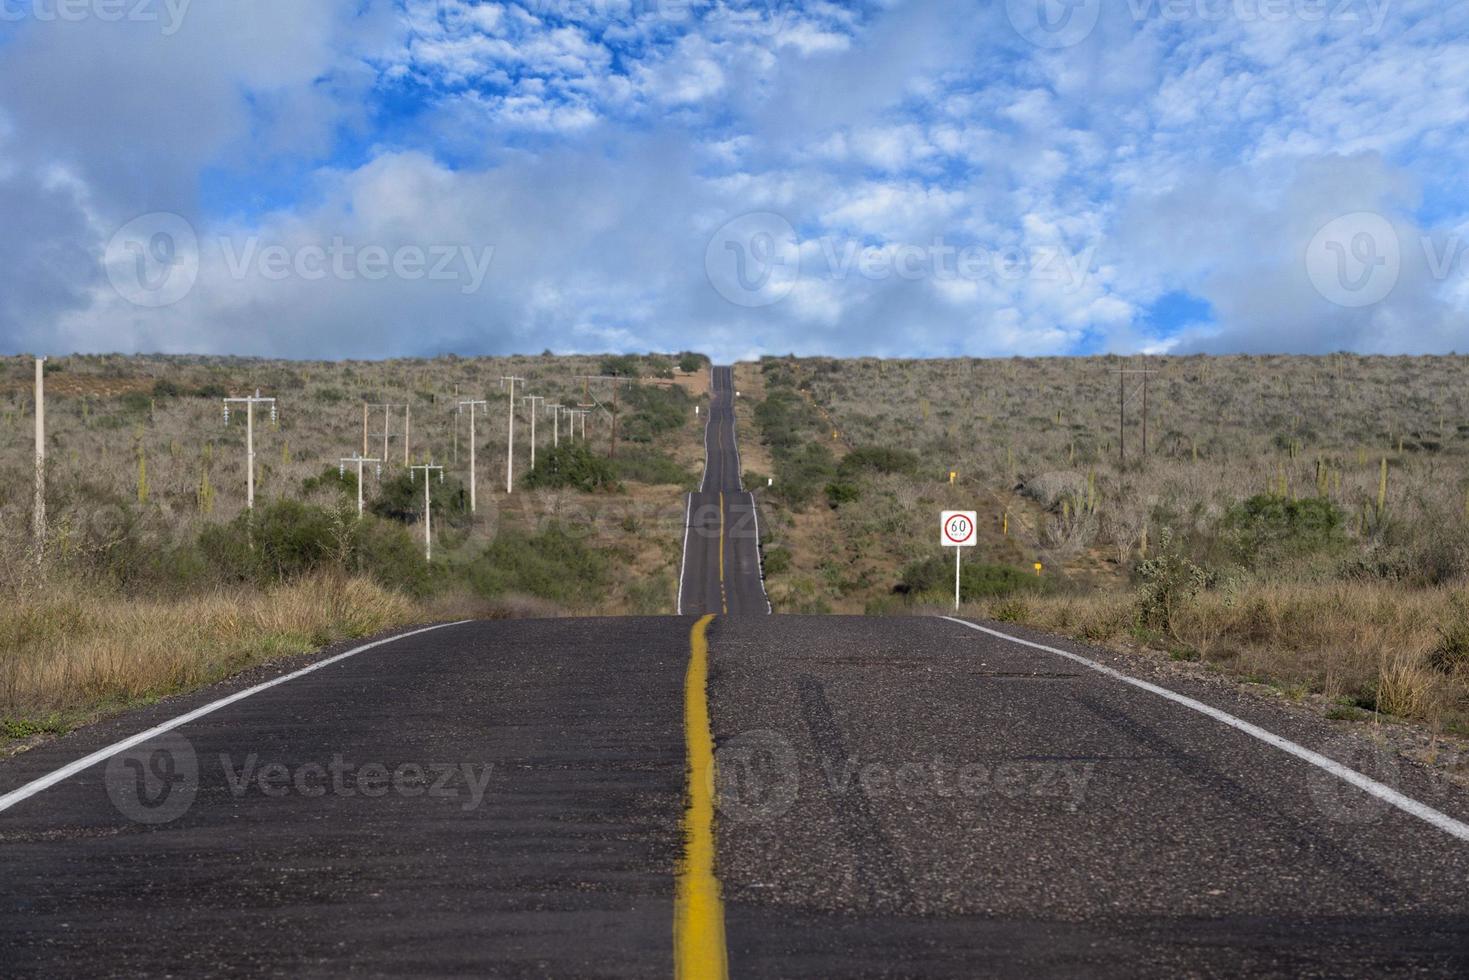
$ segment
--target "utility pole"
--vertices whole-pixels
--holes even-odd
[[[530,415],[531,423],[530,442],[531,452],[530,457],[532,471],[536,466],[536,424],[537,402],[544,402],[544,396],[523,396],[522,401],[530,403]]]
[[[469,425],[469,437],[470,501],[472,514],[477,512],[477,498],[475,416],[477,407],[483,407],[487,412],[488,404],[485,400],[466,400],[458,403],[458,410],[462,413],[464,407],[468,406],[470,410]]]
[[[617,427],[618,403],[618,392],[620,384],[631,384],[636,383],[636,379],[619,376],[583,376],[584,386],[584,392],[589,393],[589,383],[594,380],[612,383],[611,433],[610,437],[609,458],[615,458],[617,445],[618,431]]]
[[[438,471],[440,483],[443,481],[443,467],[431,464],[421,464],[410,467],[410,481],[416,480],[416,471],[423,470],[425,474],[425,489],[424,498],[425,504],[424,519],[426,560],[431,562],[432,556],[430,475],[430,471]]]
[[[459,420],[462,413],[462,405],[459,404],[459,385],[454,385],[454,396],[456,404],[453,432],[453,465],[457,468],[459,461]]]
[[[277,421],[277,412],[276,399],[261,397],[258,388],[253,396],[237,397],[228,397],[224,399],[224,421],[228,426],[230,416],[229,405],[233,403],[242,403],[246,405],[247,419],[247,509],[253,510],[255,491],[255,453],[253,447],[253,410],[255,405],[268,403],[270,407],[270,417],[272,422]]]
[[[543,407],[547,412],[551,413],[553,420],[553,447],[559,447],[559,423],[560,413],[563,406],[558,403],[546,403]]]
[[[406,468],[410,463],[411,406],[411,403],[405,403],[404,408],[404,464]]]
[[[45,441],[44,366],[46,358],[38,356],[35,361],[35,485],[33,530],[38,559],[43,555],[46,534],[45,485],[46,452]]]
[[[509,398],[508,444],[506,488],[507,495],[513,492],[513,464],[515,405],[515,387],[517,383],[524,385],[526,379],[512,376],[505,376],[500,379],[502,389],[507,389]]]
[[[339,464],[339,474],[344,476],[346,464],[355,464],[357,472],[357,513],[360,519],[364,512],[363,475],[364,464],[369,463],[377,464],[377,475],[381,477],[381,460],[374,458],[365,458],[355,453],[353,457],[341,457]]]
[[[394,408],[403,408],[405,412],[405,434],[404,438],[405,450],[404,464],[408,465],[409,459],[407,453],[408,408],[406,404],[382,403],[378,404],[364,405],[364,425],[363,456],[367,455],[367,440],[366,417],[367,409],[382,409],[384,413],[384,429],[382,435],[382,448],[380,458],[386,463],[389,459],[389,448],[391,413]]]
[[[1143,379],[1142,393],[1143,405],[1143,456],[1147,455],[1147,376],[1158,372],[1153,369],[1136,369],[1120,368],[1117,372],[1119,376],[1119,396],[1118,400],[1119,416],[1119,463],[1125,463],[1125,409],[1127,398],[1125,381],[1128,375],[1141,375]]]
[[[260,389],[256,387],[256,394],[247,395],[243,398],[225,398],[225,425],[229,425],[229,407],[232,403],[245,405],[245,507],[252,509],[256,508],[256,406],[270,405],[270,422],[275,422],[276,418],[275,398],[260,398]]]

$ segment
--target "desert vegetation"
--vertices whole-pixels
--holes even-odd
[[[707,359],[689,354],[603,357],[544,356],[330,363],[199,357],[73,356],[47,362],[47,536],[43,549],[32,544],[34,362],[18,357],[0,363],[0,733],[15,739],[66,727],[105,711],[187,689],[262,661],[401,624],[468,615],[673,612],[682,532],[682,494],[695,482],[703,454],[694,409],[707,387]],[[279,401],[277,412],[255,409],[256,507],[245,509],[245,418],[237,405],[226,424],[222,398],[258,391]],[[530,461],[531,405],[523,395],[586,410],[584,442],[536,402],[536,466]],[[516,493],[505,494],[509,402],[500,377],[525,378],[516,391]],[[431,462],[445,467],[430,480],[434,556],[424,560],[424,477],[404,464]],[[475,424],[478,513],[469,511],[470,427],[462,400],[484,400]],[[363,466],[364,515],[357,516],[357,466],[340,462],[363,450],[366,404],[366,456],[385,460]],[[589,374],[625,378],[616,407],[617,454],[611,455],[613,412],[610,383],[580,380]]]
[[[899,361],[772,358],[742,368],[741,384],[754,399],[746,422],[768,451],[773,485],[763,490],[771,593],[779,610],[889,612],[952,605],[952,567],[938,551],[936,520],[940,509],[978,509],[982,544],[965,557],[967,610],[1098,642],[1124,644],[1273,685],[1290,695],[1324,694],[1339,717],[1400,716],[1464,735],[1469,727],[1469,406],[1465,403],[1469,358],[1368,357],[1342,354],[1323,357],[1181,357]],[[1124,375],[1125,425],[1119,425],[1119,369],[1149,370],[1145,437],[1141,373]]]

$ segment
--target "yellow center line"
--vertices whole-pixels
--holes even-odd
[[[723,491],[719,493],[720,513],[719,571],[722,611],[727,614],[728,612],[727,595],[725,587],[725,499]]]
[[[722,897],[715,869],[714,805],[715,791],[715,762],[707,696],[708,662],[707,626],[715,617],[711,613],[699,619],[690,633],[691,654],[686,674],[684,718],[688,761],[688,805],[683,822],[684,854],[677,871],[674,930],[675,977],[679,980],[726,980],[728,968]]]

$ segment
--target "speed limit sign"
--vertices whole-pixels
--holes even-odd
[[[973,511],[943,511],[941,517],[941,544],[947,547],[973,547],[977,542],[977,513]]]

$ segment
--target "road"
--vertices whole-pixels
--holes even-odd
[[[705,437],[706,467],[699,491],[687,496],[687,527],[679,595],[679,612],[690,616],[708,613],[736,615],[751,614],[767,615],[771,610],[764,588],[759,547],[759,521],[755,496],[743,488],[742,467],[737,443],[734,401],[736,396],[731,367],[714,367]]]
[[[0,975],[455,975],[585,977],[734,977],[1217,976],[1465,976],[1469,959],[1469,795],[1424,770],[1369,751],[1354,730],[1230,688],[1006,626],[989,633],[947,618],[770,617],[748,589],[715,612],[706,571],[686,617],[493,621],[445,625],[368,647],[345,647],[144,708],[38,746],[0,766]],[[700,493],[738,493],[734,443],[720,444],[716,412],[710,438],[725,474]],[[1373,778],[1353,786],[1326,756]],[[712,533],[689,546],[710,561]],[[155,726],[169,729],[118,750]]]

